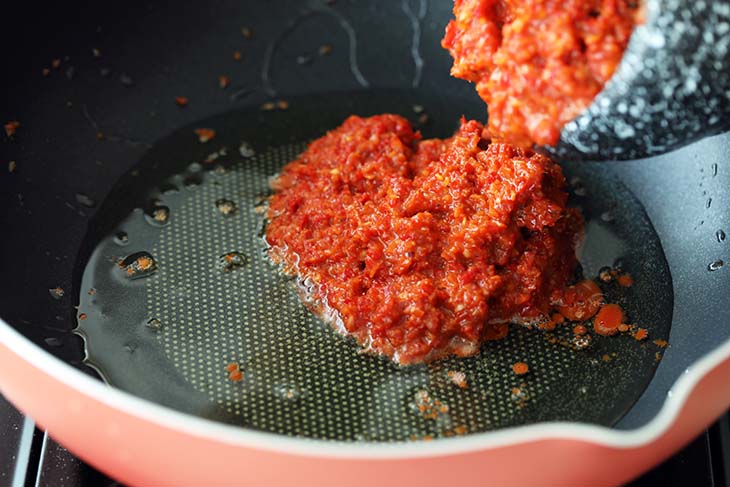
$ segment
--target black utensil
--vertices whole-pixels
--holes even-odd
[[[646,23],[636,27],[622,61],[613,77],[587,110],[563,128],[557,147],[545,149],[561,159],[594,160],[623,160],[660,155],[704,137],[730,129],[730,1],[663,0],[646,0]]]

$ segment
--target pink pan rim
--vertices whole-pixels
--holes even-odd
[[[675,421],[685,403],[700,380],[722,362],[730,357],[730,339],[724,342],[690,366],[672,387],[660,411],[650,422],[635,430],[621,431],[605,427],[571,422],[548,422],[428,442],[376,443],[353,443],[292,438],[220,423],[179,412],[132,395],[109,386],[82,373],[38,347],[0,320],[0,341],[17,355],[37,368],[53,372],[57,380],[84,395],[92,397],[112,408],[143,420],[208,440],[241,447],[292,454],[349,459],[396,459],[419,458],[467,453],[544,440],[575,440],[613,448],[634,449],[653,442],[666,432]]]

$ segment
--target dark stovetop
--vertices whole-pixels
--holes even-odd
[[[121,485],[83,463],[43,432],[35,428],[33,422],[14,409],[4,398],[0,395],[0,486],[25,487],[108,487]],[[681,451],[657,467],[631,483],[627,487],[663,486],[730,487],[730,412],[702,433]]]

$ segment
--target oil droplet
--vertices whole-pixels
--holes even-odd
[[[242,157],[247,158],[253,157],[255,155],[255,151],[249,143],[244,141],[240,144],[239,148],[239,152]]]
[[[59,300],[63,297],[65,293],[64,289],[59,286],[57,286],[57,287],[49,289],[50,294],[54,299]]]
[[[129,242],[129,238],[127,233],[123,231],[120,231],[115,234],[114,238],[114,242],[119,245],[124,246],[128,244]]]
[[[282,384],[274,387],[275,395],[281,399],[291,402],[295,402],[299,400],[303,395],[301,390],[297,386],[289,384]]]
[[[606,212],[601,213],[600,217],[602,221],[606,222],[610,222],[614,221],[614,217],[613,213],[609,211],[604,211]]]
[[[607,283],[612,281],[613,279],[612,269],[607,266],[605,266],[600,269],[599,270],[599,280],[602,282]]]
[[[141,251],[132,254],[118,261],[117,265],[128,279],[136,279],[146,277],[154,274],[157,270],[157,264],[153,256],[147,252]]]
[[[576,350],[582,350],[588,348],[591,344],[591,339],[590,335],[574,335],[571,341]]]
[[[712,271],[710,272],[716,271],[722,268],[724,264],[725,263],[721,260],[719,259],[712,262],[708,265],[708,271]]]
[[[516,387],[511,389],[510,394],[510,399],[515,402],[520,402],[526,399],[526,395],[525,391],[521,388]]]
[[[718,229],[716,233],[716,237],[718,242],[722,242],[725,240],[726,236],[725,232],[721,229]]]
[[[53,347],[59,347],[63,345],[63,341],[61,339],[54,337],[49,337],[44,339],[44,341],[48,346]]]
[[[82,205],[88,208],[92,208],[97,205],[96,204],[95,200],[94,200],[87,195],[83,193],[76,193],[75,196],[77,202]]]
[[[159,331],[162,327],[163,326],[162,321],[157,318],[151,318],[146,322],[146,326],[151,329],[155,331]]]
[[[225,199],[218,199],[215,203],[217,209],[221,214],[226,216],[230,216],[234,215],[237,211],[237,205],[233,201]]]
[[[300,55],[296,57],[296,63],[299,65],[307,65],[311,64],[312,60],[312,57],[308,55],[304,54],[305,55]]]
[[[586,196],[587,192],[586,188],[583,186],[579,186],[574,188],[574,194],[578,196]]]
[[[134,81],[133,80],[130,76],[125,73],[122,73],[119,79],[121,84],[127,87],[130,87],[134,85]]]
[[[155,205],[145,210],[145,220],[150,224],[157,227],[161,227],[166,225],[169,223],[170,211],[167,206],[159,205]]]
[[[450,409],[448,405],[444,403],[439,399],[432,396],[428,390],[424,389],[420,389],[415,392],[412,400],[407,405],[409,410],[416,415],[424,419],[433,420],[448,420],[448,414]]]
[[[248,258],[243,254],[239,252],[234,251],[225,254],[220,257],[219,260],[220,267],[223,272],[230,272],[241,268],[245,266],[248,262]]]

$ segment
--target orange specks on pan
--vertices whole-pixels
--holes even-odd
[[[647,330],[643,328],[639,328],[634,332],[633,337],[638,341],[642,341],[648,338],[649,334]]]
[[[4,126],[5,132],[8,138],[12,137],[16,134],[17,130],[20,126],[21,125],[19,121],[15,120],[11,120],[4,124]]]
[[[618,326],[623,323],[624,319],[623,309],[616,304],[604,304],[594,318],[594,330],[598,335],[608,336],[615,335],[618,331]]]
[[[618,276],[617,281],[621,287],[629,287],[633,286],[634,282],[632,276],[627,273],[626,274],[622,274]]]
[[[225,368],[226,372],[228,372],[228,379],[232,382],[240,382],[243,378],[243,373],[240,369],[240,365],[236,362],[232,362],[227,364]]]
[[[189,100],[187,97],[183,96],[177,96],[175,99],[176,104],[180,107],[184,107],[188,105],[189,104]]]
[[[154,263],[152,259],[146,256],[142,256],[137,259],[137,265],[139,269],[140,270],[144,271],[148,270],[152,267]]]
[[[447,376],[453,384],[457,385],[460,389],[468,389],[468,384],[465,373],[461,371],[455,371],[451,370],[447,372]]]
[[[208,142],[214,138],[216,134],[215,130],[208,128],[198,128],[193,131],[198,137],[199,142],[204,143]]]
[[[595,315],[603,302],[603,295],[598,285],[593,280],[583,280],[574,285],[567,288],[563,294],[558,310],[566,319],[573,321],[584,321],[589,319]]]
[[[514,364],[513,363],[512,368],[513,372],[517,375],[524,375],[528,373],[529,371],[529,367],[527,363],[523,362],[518,362]]]

